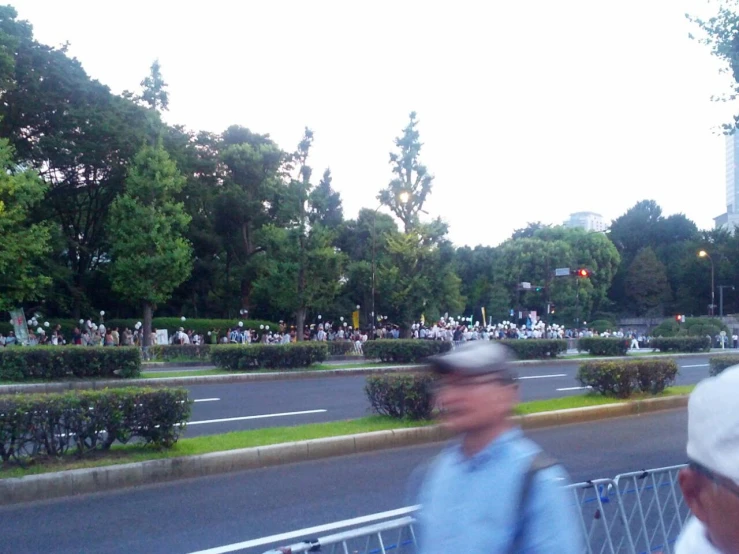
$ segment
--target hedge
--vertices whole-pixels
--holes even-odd
[[[354,346],[354,342],[347,340],[335,340],[333,341],[325,341],[328,347],[329,355],[334,356],[340,356],[351,355],[355,353]]]
[[[432,415],[434,406],[433,393],[432,389],[435,378],[432,374],[420,373],[405,373],[401,374],[386,374],[367,377],[364,390],[368,398],[373,412],[395,418],[430,419]]]
[[[324,361],[329,353],[326,343],[310,341],[298,343],[273,345],[263,344],[239,345],[227,345],[211,346],[210,351],[211,362],[221,369],[234,370],[254,370],[262,368],[275,369],[290,369],[307,367],[314,363]]]
[[[604,395],[622,398],[627,398],[635,392],[641,392],[654,395],[662,392],[667,387],[673,384],[678,373],[678,367],[676,361],[669,359],[639,359],[635,360],[603,361],[589,361],[580,365],[576,379],[584,386],[589,386],[596,392]]]
[[[176,443],[190,415],[190,403],[185,389],[151,389],[126,388],[97,391],[78,391],[58,394],[8,395],[0,396],[0,458],[4,464],[10,460],[23,465],[39,457],[58,457],[73,451],[79,457],[95,450],[108,450],[114,442],[126,443],[134,439],[153,446],[170,447]]]
[[[518,340],[512,339],[510,340],[502,340],[500,343],[511,349],[517,358],[523,360],[554,358],[567,351],[567,340],[543,339],[528,339]]]
[[[608,338],[592,337],[590,338],[582,338],[578,340],[577,347],[578,351],[585,351],[592,355],[601,356],[620,356],[625,355],[628,351],[631,341],[627,339],[615,338]]]
[[[139,349],[135,347],[91,347],[69,346],[38,346],[0,349],[0,380],[21,381],[39,379],[62,379],[70,377],[86,378],[95,377],[104,377],[111,378],[118,377],[129,378],[139,376],[141,371],[141,358]]]
[[[363,352],[365,357],[369,359],[379,359],[383,362],[406,363],[419,362],[430,356],[446,352],[452,349],[452,343],[447,341],[438,341],[414,339],[377,339],[379,340],[368,341],[363,344]]]
[[[210,353],[211,345],[206,344],[201,346],[191,345],[154,345],[149,348],[149,354],[152,360],[163,360],[165,361],[180,358],[192,358],[202,360],[208,360]]]
[[[650,346],[663,352],[694,352],[709,351],[711,346],[711,341],[707,336],[697,337],[655,337],[650,342]]]
[[[709,367],[710,365],[709,374],[712,376],[716,376],[726,369],[735,365],[739,365],[739,354],[730,354],[726,355],[712,356],[709,359]]]

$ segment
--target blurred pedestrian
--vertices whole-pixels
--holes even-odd
[[[739,410],[736,405],[739,394],[739,366],[733,366],[720,374],[699,383],[690,396],[688,407],[688,431],[687,454],[690,465],[679,473],[679,481],[685,500],[693,515],[684,528],[675,548],[675,554],[739,554]]]
[[[510,554],[524,552],[554,554],[581,554],[583,544],[574,504],[563,487],[569,482],[565,471],[524,435],[510,419],[519,396],[516,380],[511,368],[508,348],[492,342],[474,341],[460,346],[450,353],[432,358],[431,369],[439,376],[437,398],[442,414],[442,425],[459,439],[442,451],[429,468],[420,487],[419,544],[421,553]]]

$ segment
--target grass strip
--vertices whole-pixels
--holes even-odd
[[[213,369],[206,370],[198,370],[164,371],[155,372],[147,371],[141,374],[139,378],[145,379],[149,379],[175,377],[193,377],[206,376],[221,375],[234,374],[235,372],[225,370]],[[121,382],[125,385],[125,380]]]
[[[40,462],[27,468],[5,467],[0,468],[0,478],[9,478],[74,469],[95,467],[194,455],[305,440],[430,425],[435,421],[399,420],[383,416],[370,416],[359,419],[285,427],[274,427],[181,439],[175,446],[168,450],[161,450],[135,445],[116,445],[109,452],[81,460],[69,455],[59,460]],[[521,403],[516,409],[516,414],[523,415],[558,410],[610,404],[653,397],[639,395],[626,400],[604,396],[589,394]],[[657,397],[689,394],[695,386],[677,386],[668,389]]]

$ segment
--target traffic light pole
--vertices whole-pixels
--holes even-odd
[[[724,313],[723,312],[723,307],[724,289],[728,289],[735,290],[735,286],[725,285],[718,285],[720,286],[715,287],[719,289],[719,317],[723,317]]]

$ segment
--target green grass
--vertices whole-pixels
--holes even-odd
[[[193,377],[217,375],[225,375],[238,373],[230,371],[217,369],[210,369],[206,370],[161,371],[157,372],[148,371],[141,374],[140,378],[147,379],[177,377]]]
[[[109,453],[101,453],[88,459],[79,460],[70,455],[57,462],[39,463],[28,468],[8,467],[0,468],[0,478],[7,478],[74,469],[94,467],[194,455],[297,441],[369,432],[432,425],[434,421],[398,420],[383,416],[371,416],[358,419],[298,426],[266,428],[199,437],[182,439],[170,450],[161,450],[135,445],[118,445],[113,447]],[[590,394],[521,403],[516,409],[516,414],[523,415],[565,409],[611,404],[626,401],[621,399]],[[667,389],[660,397],[676,395],[689,394],[695,386],[680,386]],[[629,400],[645,398],[637,395]]]

